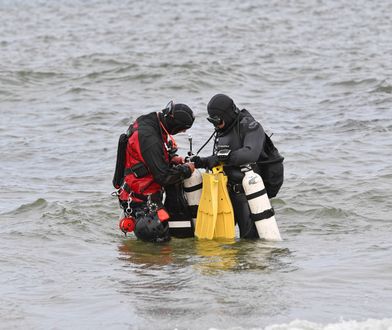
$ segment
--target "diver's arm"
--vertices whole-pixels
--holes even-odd
[[[186,164],[182,165],[170,166],[165,157],[162,142],[160,141],[155,141],[155,143],[151,143],[147,145],[141,143],[141,152],[144,160],[155,181],[162,186],[174,184],[183,180],[190,177],[192,173],[191,168]]]
[[[258,160],[263,148],[265,141],[265,135],[264,131],[262,127],[258,122],[254,121],[251,125],[246,125],[246,127],[241,127],[244,133],[243,142],[243,147],[231,152],[229,158],[228,162],[226,162],[226,165],[239,166],[247,164],[256,162]]]

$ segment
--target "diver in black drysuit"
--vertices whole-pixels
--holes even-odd
[[[254,163],[267,157],[263,149],[265,142],[265,133],[263,128],[246,109],[239,110],[236,106],[231,98],[222,94],[216,94],[210,101],[207,107],[209,116],[207,119],[214,124],[216,132],[214,146],[213,155],[208,157],[202,157],[196,156],[191,159],[197,168],[211,168],[222,162],[224,163],[224,171],[228,178],[228,189],[234,212],[235,218],[240,230],[240,238],[259,238],[259,236],[254,222],[251,218],[251,212],[242,185],[242,180],[245,174],[241,172],[241,165]],[[218,152],[225,149],[229,149],[230,153],[228,157],[218,157]]]

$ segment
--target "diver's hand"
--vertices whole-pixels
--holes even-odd
[[[194,163],[194,166],[197,168],[205,168],[205,163],[204,158],[202,158],[198,156],[192,156],[194,157],[190,157],[189,161]]]
[[[220,164],[220,162],[217,156],[215,155],[211,155],[213,156],[206,157],[206,164],[208,169],[210,170],[214,167]]]
[[[191,158],[191,160],[195,165],[196,168],[207,168],[211,170],[214,167],[219,164],[219,160],[217,156],[215,155],[214,155],[207,157],[203,157],[195,156]]]

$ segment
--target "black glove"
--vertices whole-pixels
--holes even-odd
[[[214,167],[219,164],[219,160],[217,156],[215,155],[214,155],[207,157],[203,157],[195,156],[191,158],[191,162],[194,162],[196,168],[207,168],[211,170]]]
[[[207,168],[211,170],[214,167],[220,164],[220,162],[218,158],[218,156],[214,155],[210,156],[205,158],[206,165],[206,169]]]
[[[204,160],[205,159],[198,156],[192,156],[194,157],[190,157],[190,162],[193,162],[196,168],[205,168],[206,164]]]

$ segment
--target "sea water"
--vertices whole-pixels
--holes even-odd
[[[392,246],[391,241],[392,133],[392,19],[392,3],[386,0],[332,1],[317,0],[285,1],[181,1],[164,0],[150,1],[86,0],[46,1],[0,0],[0,328],[5,329],[329,329],[392,329]],[[212,133],[212,126],[206,119],[206,104],[215,93],[225,93],[232,97],[239,108],[246,108],[260,121],[285,158],[285,182],[277,198],[272,200],[283,241],[275,242],[237,240],[228,242],[175,239],[166,244],[148,244],[123,235],[118,228],[118,203],[111,195],[118,137],[137,116],[162,109],[169,101],[188,104],[196,113],[195,125],[187,132],[193,136],[193,150],[199,149]],[[187,133],[175,136],[183,156],[189,149]],[[209,143],[199,154],[210,155],[213,146]]]

